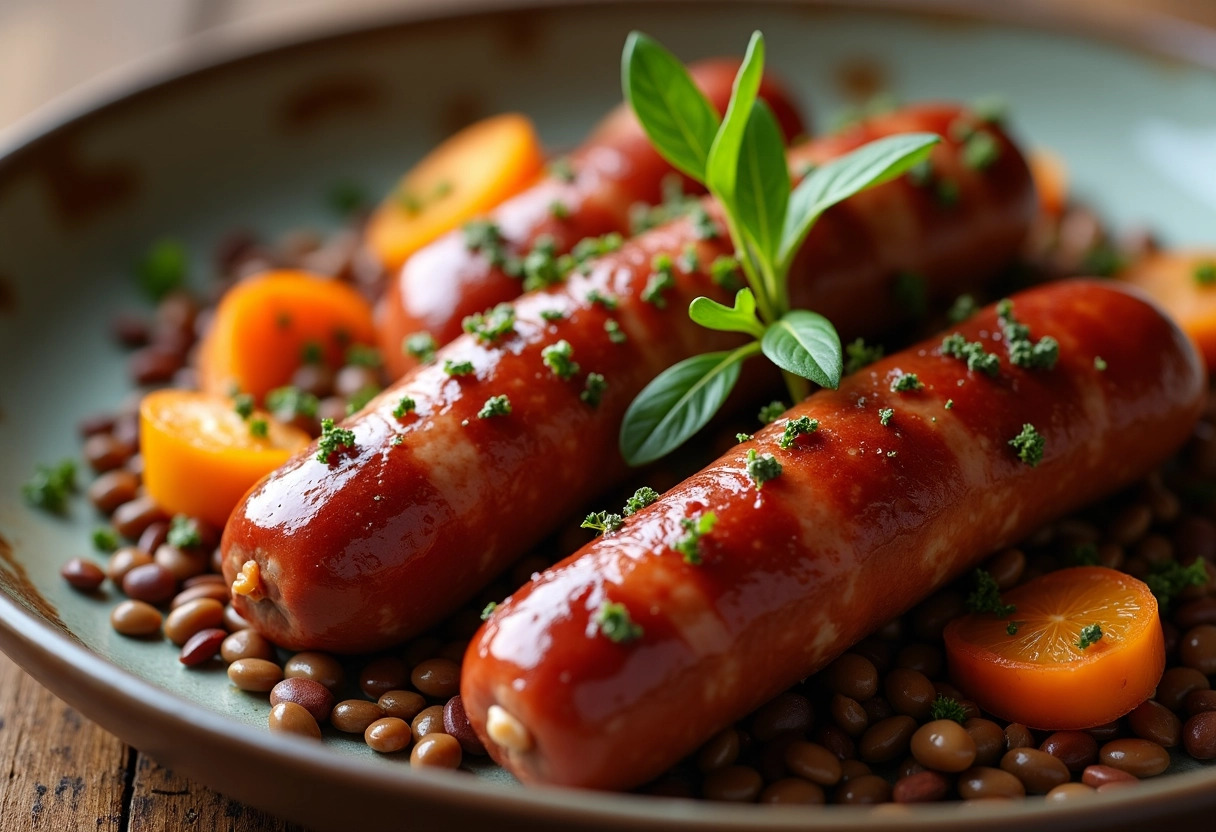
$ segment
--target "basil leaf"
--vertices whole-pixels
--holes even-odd
[[[676,168],[701,182],[705,182],[708,153],[719,127],[719,116],[678,59],[655,41],[636,30],[628,36],[622,57],[622,83],[625,97],[657,151]]]
[[[939,135],[924,133],[909,133],[883,138],[865,145],[812,171],[793,191],[782,231],[778,260],[781,267],[787,266],[815,221],[823,211],[865,189],[894,179],[925,159],[934,145],[941,141]]]
[[[709,329],[747,333],[759,338],[763,335],[765,327],[756,317],[756,298],[750,289],[744,288],[737,292],[733,309],[706,297],[699,297],[693,300],[689,308],[689,316],[696,323]]]
[[[762,79],[765,51],[763,35],[758,30],[752,34],[743,62],[736,75],[728,108],[709,151],[705,183],[722,199],[729,201],[733,195],[737,176],[737,162],[745,131],[749,121]]]
[[[756,353],[759,345],[753,342],[735,350],[703,354],[682,361],[665,370],[645,387],[630,405],[623,420],[619,440],[620,451],[629,464],[636,466],[661,458],[684,443],[709,421],[719,409],[738,380],[742,361]]]
[[[822,315],[804,310],[795,310],[788,313],[766,330],[761,342],[763,352],[772,362],[785,371],[810,380],[822,387],[834,389],[838,387],[843,370],[843,355],[839,336],[830,321]]]
[[[738,219],[763,257],[771,263],[774,259],[781,241],[791,187],[781,131],[767,104],[758,99],[753,106],[747,125],[739,155],[736,188],[733,199]]]

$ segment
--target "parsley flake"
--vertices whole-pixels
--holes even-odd
[[[1205,261],[1195,265],[1193,272],[1193,278],[1196,283],[1202,286],[1207,286],[1216,285],[1216,262],[1210,261]]]
[[[618,305],[618,301],[616,297],[602,293],[596,289],[592,289],[586,296],[586,300],[593,305],[598,305],[609,311],[615,310]]]
[[[559,321],[564,319],[565,313],[560,310],[552,309],[547,309],[540,312],[540,316],[544,321],[551,322]]]
[[[512,411],[511,405],[507,395],[499,395],[488,398],[476,415],[478,419],[485,419],[503,416],[510,415]]]
[[[1010,620],[1006,628],[1007,635],[1012,636],[1017,635],[1022,622]]]
[[[198,523],[194,518],[181,514],[176,514],[172,519],[166,540],[172,546],[183,549],[201,546],[203,541]]]
[[[1100,356],[1095,356],[1093,362],[1094,369],[1100,372],[1104,372],[1108,367],[1108,363]]]
[[[775,400],[761,408],[758,414],[758,418],[761,423],[765,425],[770,424],[780,417],[788,407],[780,400]]]
[[[333,418],[324,418],[321,423],[321,435],[318,440],[318,451],[316,457],[317,461],[326,464],[331,464],[331,459],[334,454],[340,451],[354,449],[356,441],[355,435],[352,430],[336,427]]]
[[[694,234],[698,240],[713,240],[721,236],[722,230],[718,224],[712,219],[703,205],[697,203],[689,212],[693,227]]]
[[[660,309],[666,309],[667,301],[664,292],[675,288],[674,265],[670,256],[664,252],[654,256],[652,263],[652,273],[641,295],[642,300],[652,304]]]
[[[548,171],[549,175],[567,184],[575,182],[576,173],[569,158],[565,157],[561,157],[551,162],[548,167]]]
[[[981,341],[968,342],[960,333],[956,332],[943,339],[941,347],[943,355],[959,359],[966,362],[968,370],[982,372],[994,378],[999,372],[1000,361],[998,356],[985,350]]]
[[[1175,597],[1185,589],[1192,586],[1197,587],[1205,585],[1208,581],[1208,574],[1202,558],[1198,558],[1189,565],[1184,567],[1175,561],[1169,561],[1151,570],[1150,574],[1145,578],[1145,582],[1157,599],[1159,607],[1163,612],[1167,611]]]
[[[894,410],[891,408],[883,408],[878,411],[881,425],[884,426],[888,426],[894,414]]]
[[[685,562],[691,565],[700,565],[703,561],[700,551],[700,543],[703,536],[711,532],[717,520],[716,515],[712,512],[706,512],[694,520],[689,518],[684,518],[679,522],[685,533],[671,542],[672,550],[682,555]]]
[[[947,313],[947,318],[951,323],[958,324],[968,319],[974,315],[978,308],[975,298],[970,294],[963,294],[956,297]]]
[[[112,553],[119,547],[120,541],[118,534],[112,527],[101,527],[94,530],[91,537],[93,545],[97,550],[103,553]]]
[[[380,392],[380,388],[376,385],[369,385],[361,388],[349,397],[346,406],[346,415],[352,415],[361,410]]]
[[[549,368],[554,375],[563,380],[568,380],[578,373],[580,368],[577,362],[572,361],[573,349],[569,342],[563,339],[542,349],[542,360],[545,366]]]
[[[751,441],[754,439],[754,435],[746,433],[738,432],[735,437],[737,442],[742,443],[742,442]]]
[[[1080,637],[1075,645],[1081,650],[1085,650],[1090,646],[1100,640],[1103,636],[1102,629],[1098,623],[1093,623],[1082,628],[1080,632]]]
[[[422,363],[429,363],[434,359],[438,344],[435,338],[428,332],[423,331],[409,335],[403,341],[402,348],[404,352]]]
[[[998,161],[1001,155],[1001,149],[1000,145],[992,134],[985,130],[976,130],[964,139],[962,151],[962,161],[968,167],[974,170],[982,171],[989,168]]]
[[[372,346],[358,343],[349,345],[345,355],[345,365],[379,368],[382,364],[382,358],[378,349]]]
[[[631,516],[646,507],[654,503],[659,497],[658,492],[647,486],[642,486],[636,490],[633,496],[628,499],[624,508],[623,513],[626,517]]]
[[[491,343],[515,331],[515,310],[513,305],[509,303],[500,303],[483,313],[477,313],[465,317],[462,322],[462,329],[465,333],[474,334],[479,342],[486,343]]]
[[[556,253],[556,244],[552,237],[545,235],[538,237],[532,249],[522,260],[523,291],[533,291],[562,283],[566,276],[559,263]]]
[[[758,455],[754,449],[749,449],[747,455],[746,472],[756,485],[757,490],[761,490],[764,483],[772,480],[780,476],[783,470],[781,463],[771,454]]]
[[[641,626],[633,622],[627,608],[622,604],[605,601],[595,615],[594,621],[602,635],[618,645],[634,641],[642,637],[645,632]]]
[[[316,365],[322,363],[324,356],[322,345],[313,339],[302,344],[300,356],[301,363],[308,365]]]
[[[580,400],[594,408],[599,406],[603,395],[608,386],[604,376],[598,373],[592,372],[586,376],[584,390],[580,392]]]
[[[628,339],[627,334],[622,329],[617,321],[612,318],[604,322],[604,328],[608,335],[610,341],[615,344],[625,343]]]
[[[967,711],[958,700],[939,694],[932,703],[930,709],[930,716],[931,720],[949,719],[962,724],[967,718]]]
[[[1029,369],[1053,369],[1058,359],[1058,342],[1050,336],[1044,336],[1037,342],[1031,342],[1029,328],[1017,320],[1014,315],[1012,302],[1007,298],[997,304],[998,319],[1006,342],[1010,360],[1014,365]]]
[[[488,620],[499,605],[498,602],[490,601],[484,607],[480,614],[480,620],[484,621]]]
[[[445,359],[443,369],[446,374],[450,376],[463,376],[472,374],[476,371],[473,364],[470,360],[456,361],[449,359]]]
[[[915,373],[900,373],[892,382],[890,386],[891,392],[904,392],[920,390],[924,389],[924,385]]]
[[[268,437],[269,425],[266,419],[262,418],[254,418],[249,421],[249,433],[255,438],[264,439]]]
[[[746,286],[739,261],[734,257],[723,255],[716,258],[712,263],[710,269],[710,278],[713,283],[731,294]]]
[[[1025,422],[1020,433],[1007,443],[1016,450],[1019,459],[1031,467],[1036,467],[1042,460],[1045,447],[1045,438],[1039,434],[1033,425]]]
[[[812,419],[806,416],[802,416],[795,419],[791,419],[786,422],[782,436],[779,441],[779,448],[788,449],[794,445],[798,437],[802,435],[808,435],[818,430],[819,424],[818,419]]]
[[[867,345],[864,339],[858,338],[845,347],[845,374],[852,374],[883,357],[884,349],[882,345]]]
[[[976,569],[974,573],[975,589],[966,597],[965,606],[972,612],[978,613],[989,612],[996,614],[999,618],[1006,618],[1016,611],[1016,605],[1002,603],[998,584],[991,574],[983,569]]]
[[[700,261],[696,245],[690,242],[683,250],[678,260],[678,265],[685,271],[691,273],[698,271],[700,268]]]
[[[271,390],[266,394],[265,401],[266,408],[279,419],[285,421],[290,421],[298,417],[308,419],[315,418],[319,405],[319,400],[315,395],[305,392],[294,386],[286,386]]]
[[[580,525],[580,528],[592,529],[604,534],[617,531],[623,524],[622,515],[605,511],[589,513]]]
[[[954,399],[948,399],[944,405],[944,409],[952,410],[954,406]]]
[[[33,506],[54,513],[63,513],[66,509],[68,496],[76,490],[76,465],[73,460],[65,459],[55,465],[38,465],[32,478],[22,486],[22,493],[25,500]]]
[[[167,238],[154,243],[136,266],[136,275],[139,287],[152,301],[157,302],[184,284],[188,265],[188,256],[184,246],[179,240]]]
[[[553,200],[549,206],[549,214],[555,219],[560,221],[568,219],[570,215],[570,210],[568,205],[560,200]]]
[[[416,408],[416,402],[411,396],[402,396],[392,411],[392,415],[398,419],[402,419],[408,414],[415,412]]]
[[[233,406],[236,413],[244,420],[248,420],[254,411],[255,405],[254,397],[247,393],[240,393],[233,397]]]

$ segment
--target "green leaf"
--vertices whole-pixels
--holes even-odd
[[[838,387],[843,369],[843,355],[839,336],[830,321],[822,315],[804,310],[795,310],[788,313],[768,328],[761,342],[763,353],[781,369],[812,381],[822,387],[834,389]]]
[[[756,318],[756,303],[754,295],[749,288],[738,290],[733,307],[728,307],[707,297],[698,297],[690,304],[689,315],[692,320],[703,327],[714,330],[747,333],[759,338],[764,334],[764,325]]]
[[[685,442],[710,420],[719,409],[738,380],[741,362],[759,351],[759,343],[753,342],[735,350],[703,354],[681,361],[661,373],[632,402],[625,415],[620,432],[619,447],[626,461],[635,466],[659,459]]]
[[[722,199],[729,201],[734,194],[738,166],[737,162],[745,133],[758,93],[763,74],[765,47],[763,35],[757,30],[752,35],[743,61],[735,77],[730,100],[726,113],[710,148],[706,173],[706,184]]]
[[[657,151],[675,167],[698,181],[705,182],[708,156],[720,123],[719,116],[678,59],[654,40],[635,30],[628,36],[622,57],[622,83],[625,97]]]
[[[791,187],[781,131],[771,111],[763,101],[756,101],[751,111],[739,156],[736,186],[733,201],[739,221],[763,257],[771,263],[775,259],[782,237]]]
[[[778,259],[782,267],[789,263],[817,218],[823,211],[865,189],[892,180],[927,158],[933,146],[942,140],[938,135],[925,133],[909,133],[879,139],[815,169],[793,191],[783,228]]]

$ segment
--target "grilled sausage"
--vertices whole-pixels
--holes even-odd
[[[1146,299],[1105,283],[1075,281],[1046,286],[1015,296],[1014,314],[1036,337],[1048,334],[1059,341],[1058,363],[1051,370],[1012,367],[992,307],[959,328],[966,341],[978,341],[1002,361],[996,377],[968,369],[966,361],[944,354],[941,335],[847,377],[837,391],[820,391],[625,522],[535,579],[497,609],[470,645],[462,670],[462,702],[492,756],[523,781],[612,789],[635,786],[659,774],[722,728],[810,673],[992,552],[1060,516],[1139,479],[1183,443],[1200,411],[1207,384],[1201,359],[1174,323]],[[700,565],[689,564],[672,546],[685,534],[680,522],[711,512],[717,522],[695,547]],[[641,637],[617,643],[596,622],[604,602],[623,605]],[[783,471],[758,489],[746,471],[751,450],[775,455]],[[1045,440],[1040,463],[1023,460],[1009,442],[1030,423]],[[783,450],[779,444],[789,421],[803,417],[818,420],[818,429]],[[896,380],[915,373],[924,389],[894,392]]]
[[[638,204],[653,205],[662,201],[664,180],[676,172],[654,149],[627,105],[622,103],[603,120],[586,142],[569,156],[564,170],[551,174],[492,211],[488,217],[503,237],[503,252],[514,258],[532,249],[544,237],[549,239],[556,254],[568,253],[581,239],[612,233],[629,234],[631,208]],[[462,318],[518,296],[522,291],[523,276],[511,276],[483,252],[469,248],[463,230],[455,230],[414,254],[390,280],[377,310],[380,347],[390,373],[397,378],[417,364],[417,359],[402,350],[405,337],[426,331],[441,345],[460,335]],[[697,62],[689,68],[694,80],[719,112],[726,110],[739,61],[720,59]],[[766,76],[758,93],[770,105],[787,140],[803,135],[806,129],[797,108],[780,83]],[[701,190],[685,180],[685,191]]]
[[[355,435],[354,447],[318,460],[316,444],[254,487],[234,512],[224,534],[224,572],[230,582],[252,560],[258,578],[244,577],[235,607],[267,637],[285,647],[351,652],[380,649],[419,632],[461,604],[568,515],[624,476],[625,466],[616,449],[621,417],[633,397],[662,370],[687,356],[736,345],[738,336],[706,330],[690,322],[685,310],[698,294],[730,300],[708,274],[715,259],[731,252],[715,203],[704,201],[708,224],[682,219],[637,237],[561,286],[523,296],[514,306],[514,330],[488,343],[469,333],[440,350],[434,363],[409,373],[344,424]],[[880,333],[907,319],[907,300],[894,291],[905,271],[918,270],[929,295],[951,294],[993,275],[1014,256],[1034,208],[1033,189],[1022,157],[997,128],[990,128],[1001,152],[982,170],[961,162],[964,146],[951,139],[934,149],[934,169],[957,182],[958,202],[943,204],[922,186],[903,179],[872,189],[826,212],[790,272],[794,304],[829,312],[843,338]],[[854,131],[853,143],[914,127],[942,132],[961,117],[958,108],[935,106],[903,112]],[[508,395],[511,414],[478,418],[491,397]],[[551,350],[564,340],[579,368],[564,368]],[[403,396],[413,401],[414,411],[393,415]],[[591,372],[601,375],[606,387],[597,397]],[[655,271],[658,255],[668,256],[672,268]],[[699,267],[690,270],[686,255],[692,245]],[[705,240],[705,224],[719,232]]]

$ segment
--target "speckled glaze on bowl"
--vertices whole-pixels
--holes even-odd
[[[752,28],[764,29],[775,66],[802,94],[822,125],[830,113],[882,89],[904,98],[1004,95],[1022,134],[1066,157],[1078,192],[1097,203],[1117,227],[1148,224],[1174,244],[1216,243],[1216,34],[1140,14],[1094,21],[1047,15],[1047,4],[959,2],[537,2],[505,11],[484,0],[433,0],[317,32],[211,40],[127,79],[73,98],[0,137],[0,406],[0,647],[68,703],[158,760],[239,799],[320,829],[481,828],[855,829],[1036,829],[1154,827],[1168,817],[1209,820],[1216,803],[1216,767],[1166,776],[1101,800],[1056,807],[1037,799],[1005,804],[795,810],[521,788],[492,767],[471,775],[413,771],[401,760],[375,756],[360,743],[338,740],[319,745],[266,733],[264,700],[232,689],[221,669],[186,671],[166,645],[120,638],[107,625],[108,601],[73,594],[56,573],[61,561],[87,550],[87,533],[99,521],[81,501],[65,521],[34,513],[20,502],[19,487],[37,462],[76,454],[75,421],[83,414],[117,405],[127,391],[122,353],[106,337],[110,314],[136,304],[130,264],[153,238],[171,233],[203,253],[228,229],[249,226],[268,236],[292,227],[329,225],[323,194],[336,182],[354,181],[379,194],[425,149],[470,118],[511,108],[530,113],[551,147],[571,146],[619,96],[617,60],[627,30],[645,28],[688,58],[739,51]],[[1066,32],[1082,30],[1141,45],[1137,49]]]

